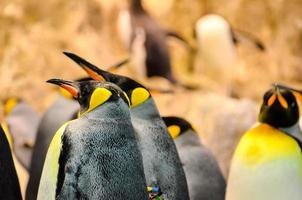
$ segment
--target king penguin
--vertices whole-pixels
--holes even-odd
[[[178,152],[184,169],[188,185],[190,200],[224,200],[225,196],[226,183],[218,164],[215,158],[211,152],[207,148],[203,146],[196,132],[188,121],[182,118],[176,117],[162,117],[166,125],[171,136],[174,140]]]
[[[30,166],[32,150],[40,118],[39,114],[27,103],[23,100],[18,98],[13,97],[8,99],[5,103],[4,108],[5,121],[10,133],[13,138],[13,142],[14,150],[16,156],[22,165],[28,170]]]
[[[214,83],[219,84],[219,88],[224,90],[223,93],[229,95],[230,93],[234,69],[237,64],[237,55],[236,48],[235,44],[238,44],[240,36],[243,36],[253,43],[259,49],[263,51],[265,48],[261,41],[257,39],[250,34],[246,34],[235,32],[225,18],[219,15],[215,14],[207,14],[209,15],[202,16],[196,23],[194,32],[197,38],[198,50],[197,57],[201,59],[201,66],[198,62],[196,70],[198,74],[204,74],[208,78]]]
[[[30,172],[30,175],[26,192],[26,200],[36,200],[37,196],[38,189],[44,162],[48,147],[54,135],[61,125],[70,120],[77,118],[78,112],[80,107],[71,94],[63,88],[58,88],[58,96],[55,101],[48,109],[43,116],[39,124],[38,131],[36,137],[36,142],[33,150],[31,164],[29,172]],[[127,63],[128,63],[129,59],[127,58],[116,63],[107,68],[107,70],[112,71],[116,70],[120,67]],[[82,78],[76,80],[78,81],[85,81],[91,78],[87,77]]]
[[[265,93],[257,124],[244,134],[237,147],[232,159],[227,187],[226,200],[268,200],[272,199],[277,200],[300,200],[302,196],[302,164],[301,141],[294,137],[292,132],[297,125],[299,117],[299,108],[293,90],[276,85]]]
[[[185,200],[189,199],[187,183],[183,169],[173,140],[169,134],[156,106],[155,102],[149,92],[144,86],[133,80],[127,77],[113,74],[102,70],[80,57],[74,54],[65,52],[64,54],[70,58],[84,69],[94,80],[111,82],[116,84],[126,93],[129,98],[131,107],[130,111],[132,123],[134,127],[138,144],[142,155],[145,175],[148,187],[158,187],[161,189],[163,199],[168,200]]]
[[[38,200],[57,199],[104,199],[108,200],[139,199],[148,199],[146,184],[143,168],[142,160],[135,137],[133,127],[130,119],[129,104],[128,98],[122,90],[117,86],[111,83],[101,83],[97,81],[72,82],[59,79],[50,79],[49,83],[55,84],[68,90],[79,103],[81,105],[79,118],[65,123],[56,133],[49,147],[44,165],[38,192]]]
[[[0,182],[0,199],[15,200],[20,200],[22,199],[21,194],[20,187],[12,155],[9,141],[12,141],[11,136],[6,134],[3,129],[1,125],[0,127],[0,163],[0,171],[1,175]]]
[[[150,77],[159,76],[167,79],[173,83],[178,83],[173,74],[171,66],[171,60],[167,43],[167,37],[170,36],[174,37],[178,39],[188,46],[188,43],[179,35],[173,31],[169,31],[161,27],[148,13],[143,7],[141,0],[130,0],[130,6],[129,11],[124,10],[119,14],[118,25],[120,36],[124,44],[129,51],[131,55],[131,59],[135,68],[134,71],[140,78],[145,77]]]

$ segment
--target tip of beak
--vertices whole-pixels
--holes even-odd
[[[46,81],[47,83],[56,84],[57,85],[61,84],[62,80],[61,79],[53,78],[55,79],[50,79]]]
[[[65,51],[63,51],[63,54],[67,56],[70,56],[75,55],[73,53]]]

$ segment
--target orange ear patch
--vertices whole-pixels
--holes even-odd
[[[276,98],[276,94],[274,94],[269,98],[268,102],[268,106],[274,105],[272,104],[275,102]]]
[[[278,100],[283,108],[287,109],[288,108],[288,104],[284,97],[282,95],[278,94],[277,96]]]
[[[302,94],[298,92],[294,91],[292,92],[295,97],[296,97],[297,101],[298,101],[302,102]]]

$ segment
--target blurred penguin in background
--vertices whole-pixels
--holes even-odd
[[[178,152],[184,169],[187,181],[189,192],[190,200],[224,200],[225,196],[225,192],[226,184],[224,178],[217,162],[215,158],[211,152],[207,148],[203,146],[199,139],[198,135],[189,122],[182,118],[172,116],[168,117],[162,117],[166,125],[171,136],[174,140]]]
[[[14,151],[18,159],[24,167],[28,170],[30,166],[31,158],[32,151],[37,130],[40,118],[38,114],[31,106],[20,99],[16,98],[10,98],[5,102],[4,109],[5,121],[7,125],[9,132],[13,138]]]
[[[22,199],[21,194],[20,187],[17,174],[16,171],[10,146],[12,146],[11,142],[11,136],[4,132],[4,130],[1,125],[0,128],[0,171],[1,175],[0,182],[0,199],[15,200],[20,200]]]
[[[120,12],[118,23],[118,27],[122,41],[130,53],[132,62],[134,69],[132,70],[136,75],[140,79],[147,77],[156,77],[154,76],[162,77],[168,80],[172,83],[178,83],[173,74],[171,64],[171,60],[167,43],[167,37],[171,36],[176,38],[187,44],[185,40],[175,32],[166,30],[159,25],[148,13],[143,7],[141,0],[130,0],[130,6],[129,10],[124,10]]]
[[[239,41],[240,37],[243,36],[249,40],[256,45],[256,47],[262,51],[264,50],[263,44],[255,38],[249,34],[238,33],[233,30],[228,22],[222,16],[214,14],[210,14],[202,17],[196,22],[195,29],[195,33],[197,38],[198,50],[197,56],[201,61],[201,68],[199,63],[197,63],[197,73],[202,74],[209,79],[210,82],[215,85],[216,88],[220,88],[220,93],[226,95],[230,95],[231,91],[232,79],[236,68],[237,60],[236,45]]]
[[[30,165],[33,145],[39,121],[39,115],[34,111],[32,107],[19,98],[10,98],[5,102],[4,107],[5,121],[1,124],[4,131],[8,138],[9,144],[10,142],[12,156],[16,170],[19,180],[22,196],[25,197],[26,188],[28,183],[29,176],[28,169]]]

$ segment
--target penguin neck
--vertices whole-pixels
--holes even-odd
[[[130,7],[130,11],[134,14],[141,14],[145,13],[145,11],[142,5],[142,4],[141,0],[131,0]]]
[[[299,124],[299,120],[295,125],[285,128],[277,128],[280,130],[295,138],[296,139],[301,143],[302,143],[302,132]]]
[[[175,144],[183,146],[202,146],[202,145],[201,141],[197,133],[191,129],[189,129],[183,133],[176,138],[173,140],[175,140]]]
[[[129,108],[122,99],[118,99],[117,101],[113,102],[107,102],[97,107],[93,110],[87,113],[85,113],[80,117],[85,117],[92,120],[99,120],[122,119],[126,119],[130,117]]]
[[[151,119],[160,118],[160,115],[153,98],[151,97],[143,103],[135,107],[130,110],[131,114],[131,117],[143,119]]]

